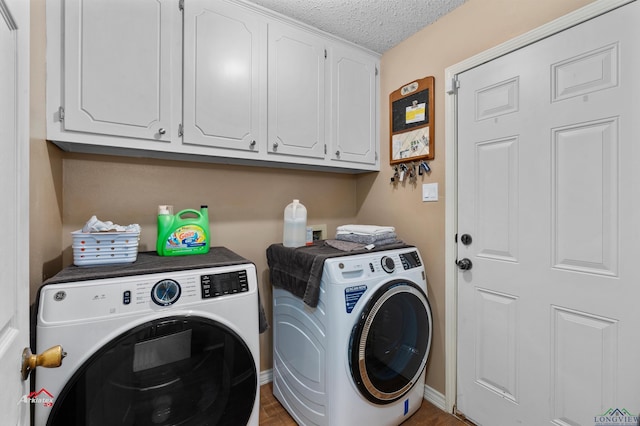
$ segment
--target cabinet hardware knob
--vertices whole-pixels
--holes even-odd
[[[277,143],[279,142],[274,142],[273,145],[273,149],[276,150],[279,144]]]
[[[335,157],[340,157],[340,151],[338,151],[340,150],[336,151],[335,155],[337,156]]]
[[[250,142],[250,147],[253,147],[251,148],[255,147],[256,143],[255,139],[254,141],[253,139],[251,143]]]
[[[161,127],[158,131],[159,134],[162,135],[166,134],[166,129],[162,128]]]

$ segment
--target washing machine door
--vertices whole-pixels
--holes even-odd
[[[105,345],[81,366],[64,388],[53,407],[47,425],[70,426],[74,425],[93,426],[134,425],[245,425],[251,415],[257,391],[257,372],[253,356],[245,343],[234,331],[219,323],[203,317],[174,316],[148,322],[131,329]]]
[[[377,404],[386,404],[396,401],[408,393],[420,378],[426,366],[432,338],[432,315],[430,305],[424,291],[413,282],[402,280],[394,280],[380,287],[367,302],[352,333],[349,351],[351,374],[361,394],[370,401]]]

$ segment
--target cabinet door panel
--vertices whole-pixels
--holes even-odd
[[[221,1],[185,1],[184,66],[184,143],[235,149],[258,151],[266,133],[266,23],[257,15],[243,8]]]
[[[170,93],[172,41],[179,12],[175,4],[175,10],[170,10],[171,3],[167,1],[149,0],[131,2],[122,0],[108,1],[67,0],[65,4],[64,61],[64,122],[65,130],[124,136],[147,139],[169,140],[171,133],[170,109],[171,103]]]
[[[323,158],[325,149],[324,131],[325,115],[325,71],[324,44],[322,40],[309,33],[274,23],[269,28],[269,153]]]
[[[331,110],[332,115],[331,126],[331,145],[330,158],[338,161],[357,162],[371,164],[376,164],[377,130],[377,87],[376,62],[374,58],[362,54],[356,51],[341,47],[336,47],[333,51],[332,69]]]

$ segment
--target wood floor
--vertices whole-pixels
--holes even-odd
[[[260,391],[260,407],[259,426],[296,426],[297,424],[272,394],[272,382],[261,386]],[[406,426],[414,426],[418,425],[427,426],[468,426],[468,424],[441,410],[425,400],[418,411],[401,425]]]

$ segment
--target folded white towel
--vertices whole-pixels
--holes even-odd
[[[366,235],[377,235],[390,232],[395,232],[395,228],[391,226],[362,225],[348,224],[350,225],[343,225],[337,227],[337,235],[351,234]]]
[[[82,230],[83,233],[87,233],[106,232],[110,231],[123,232],[136,232],[140,233],[140,225],[136,224],[132,224],[125,226],[119,225],[114,223],[110,221],[100,221],[94,214],[86,223],[83,227]]]

